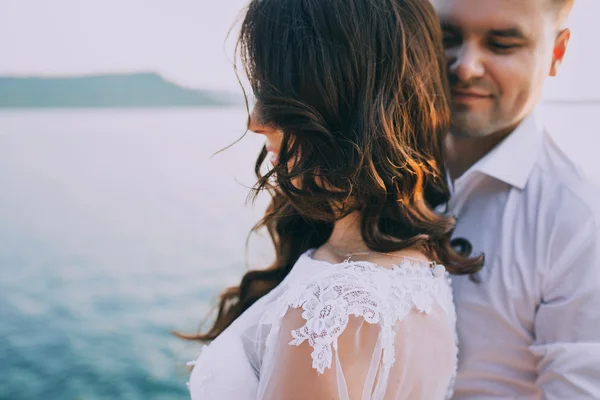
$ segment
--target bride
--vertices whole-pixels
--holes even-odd
[[[196,361],[189,382],[192,399],[441,399],[450,395],[456,367],[455,316],[448,274],[474,274],[481,268],[482,259],[455,252],[449,241],[456,221],[433,211],[449,200],[442,142],[448,127],[447,85],[439,24],[428,0],[251,0],[242,27],[237,47],[257,101],[249,121],[249,129],[267,139],[256,165],[258,180],[256,190],[267,190],[273,198],[258,228],[267,228],[276,249],[275,261],[265,269],[247,272],[239,285],[223,291],[215,323],[207,332],[191,337],[209,343]],[[260,171],[268,156],[272,165],[264,176]]]

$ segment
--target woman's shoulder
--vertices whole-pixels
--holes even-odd
[[[405,258],[390,267],[384,267],[371,262],[346,260],[340,263],[332,263],[312,258],[313,251],[308,251],[298,261],[297,266],[299,278],[292,281],[278,303],[280,307],[279,317],[290,308],[300,308],[310,312],[325,307],[340,314],[360,316],[372,323],[378,323],[384,318],[393,322],[400,319],[413,310],[420,312],[429,313],[435,303],[439,304],[448,314],[453,314],[452,297],[449,277],[444,267],[438,264]]]
[[[279,299],[273,303],[274,308],[267,312],[262,322],[271,326],[266,341],[266,348],[282,350],[276,346],[277,338],[283,335],[285,343],[301,349],[304,343],[310,344],[313,367],[321,374],[332,365],[333,352],[341,339],[342,344],[360,332],[365,335],[367,331],[391,340],[386,346],[391,350],[394,346],[392,338],[397,330],[399,321],[410,323],[418,330],[429,329],[430,325],[439,331],[442,324],[449,333],[449,340],[453,340],[455,317],[448,275],[444,271],[407,260],[388,268],[370,262],[346,260],[340,263],[331,263],[314,259],[309,252],[301,257],[295,267],[298,278],[293,280]],[[432,318],[414,320],[412,316],[432,314]]]
[[[351,285],[357,284],[366,288],[371,287],[378,289],[383,289],[410,282],[421,281],[429,283],[435,286],[439,284],[445,285],[450,284],[449,275],[444,266],[435,262],[406,257],[399,257],[392,263],[382,263],[370,261],[360,261],[349,258],[341,262],[331,262],[314,258],[315,250],[309,250],[300,257],[295,267],[304,279],[296,280],[297,284],[301,285],[338,282],[344,282]]]

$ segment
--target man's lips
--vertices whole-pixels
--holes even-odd
[[[492,97],[489,93],[482,92],[474,90],[460,89],[451,89],[451,94],[453,99],[456,100],[468,101],[469,100],[475,100],[488,99]]]

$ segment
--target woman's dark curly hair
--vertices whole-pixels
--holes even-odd
[[[428,0],[252,0],[249,5],[241,29],[237,50],[250,81],[257,106],[255,111],[262,123],[271,124],[284,132],[278,165],[264,175],[260,172],[267,153],[264,148],[255,163],[258,180],[255,190],[268,190],[273,197],[266,213],[254,229],[267,228],[274,244],[276,255],[274,263],[265,269],[246,272],[239,285],[222,292],[216,320],[208,332],[186,338],[212,341],[249,307],[281,282],[304,251],[323,245],[330,236],[335,221],[351,212],[360,212],[363,241],[375,252],[392,252],[414,247],[444,265],[452,274],[474,274],[482,267],[483,257],[470,258],[464,252],[456,251],[450,243],[456,220],[435,212],[436,207],[447,205],[449,194],[443,142],[449,127],[448,87],[439,21]]]

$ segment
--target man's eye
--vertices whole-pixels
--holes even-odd
[[[460,38],[456,36],[452,36],[446,35],[443,38],[443,43],[445,47],[451,47],[460,44]]]
[[[500,52],[507,52],[515,49],[521,46],[519,44],[511,43],[491,42],[489,45],[492,50]]]

